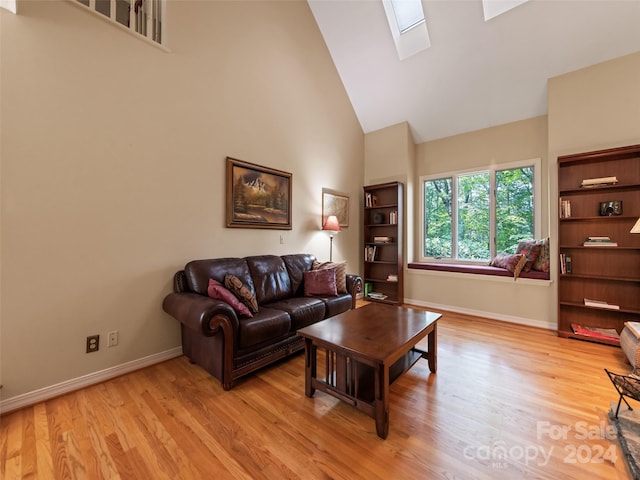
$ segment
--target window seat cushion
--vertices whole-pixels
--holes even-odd
[[[408,268],[415,269],[439,271],[498,276],[513,277],[513,273],[503,268],[495,267],[487,265],[463,264],[432,263],[413,262],[408,264]],[[531,270],[527,272],[522,271],[518,278],[524,278],[544,280],[550,280],[549,272]]]

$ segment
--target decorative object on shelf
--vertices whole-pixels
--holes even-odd
[[[349,197],[324,188],[322,190],[322,224],[324,225],[329,217],[333,215],[337,217],[339,225],[345,228],[349,226]]]
[[[571,205],[570,200],[565,200],[567,199],[560,198],[559,205],[559,216],[561,219],[564,218],[570,218],[571,216]]]
[[[635,234],[640,234],[640,218],[639,218],[634,225],[630,231],[630,233]]]
[[[330,244],[330,257],[329,261],[332,261],[332,249],[333,239],[334,235],[340,232],[341,228],[338,219],[335,215],[330,215],[327,219],[323,225],[322,230],[329,232]]]
[[[382,213],[378,212],[376,213],[374,213],[372,217],[372,222],[375,224],[383,224],[385,219],[385,217]]]
[[[622,200],[617,200],[615,201],[611,201],[601,202],[599,205],[599,216],[609,216],[622,215],[623,211],[622,206]]]
[[[393,238],[388,236],[374,236],[373,238],[373,242],[376,243],[389,243],[393,242]]]
[[[291,215],[292,187],[292,174],[278,170],[227,157],[226,212],[226,227],[276,229],[292,229]]]

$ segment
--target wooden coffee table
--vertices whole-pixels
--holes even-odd
[[[394,380],[410,368],[421,358],[426,358],[431,372],[435,373],[437,368],[437,321],[442,314],[407,307],[373,303],[360,308],[348,311],[304,328],[296,332],[305,339],[305,395],[311,398],[317,389],[346,402],[374,418],[378,436],[384,439],[388,436],[389,422],[389,387]],[[318,349],[325,351],[323,371],[318,378]],[[428,335],[427,351],[417,348],[416,344]]]

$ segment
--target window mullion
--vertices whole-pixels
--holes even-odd
[[[496,208],[497,202],[496,179],[495,170],[491,169],[490,172],[490,203],[489,207],[490,211],[490,237],[492,240],[490,243],[490,257],[493,258],[495,257],[497,248],[497,240],[496,238],[497,234],[497,230],[496,226],[497,222]]]
[[[458,259],[458,175],[453,175],[451,184],[452,198],[451,202],[452,204],[452,226],[451,230],[452,240],[452,248],[451,259]]]

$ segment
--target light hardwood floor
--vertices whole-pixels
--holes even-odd
[[[373,419],[337,400],[318,391],[313,399],[304,396],[304,355],[297,355],[248,377],[225,393],[218,382],[185,358],[181,357],[5,415],[0,420],[0,479],[41,479],[328,479],[629,479],[622,452],[609,428],[607,409],[618,398],[603,369],[626,372],[631,370],[620,348],[558,338],[553,332],[445,312],[438,326],[438,373],[430,374],[426,360],[421,360],[391,386],[389,438],[378,438]]]

